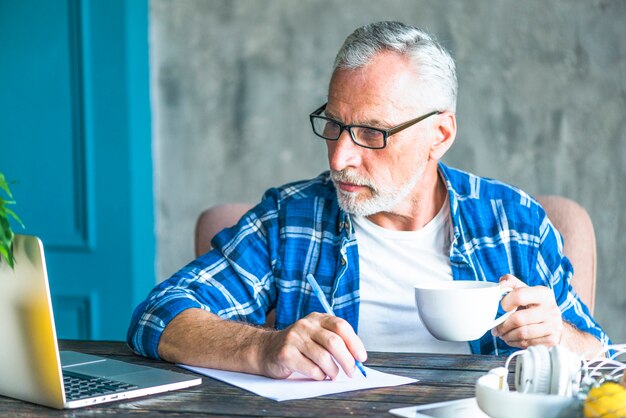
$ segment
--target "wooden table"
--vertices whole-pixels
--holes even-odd
[[[493,356],[383,353],[370,352],[366,366],[387,372],[419,379],[417,383],[402,386],[349,392],[309,399],[278,402],[261,397],[236,387],[205,377],[202,385],[183,390],[78,409],[60,411],[0,396],[0,417],[56,416],[107,416],[112,415],[150,418],[154,417],[237,416],[306,417],[390,416],[388,409],[474,396],[474,384],[479,377],[490,369],[504,364],[505,358]],[[151,360],[136,356],[121,342],[83,341],[60,341],[60,348],[107,356],[130,362],[181,371],[176,365]]]

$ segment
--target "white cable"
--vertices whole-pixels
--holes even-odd
[[[583,361],[583,365],[581,369],[582,375],[581,381],[588,385],[593,386],[602,384],[608,377],[613,378],[618,378],[623,375],[626,368],[626,364],[616,358],[626,354],[626,344],[615,344],[602,347],[590,360]],[[609,368],[614,369],[609,372],[607,371],[604,372],[601,370]],[[610,356],[605,356],[608,351],[614,351]]]

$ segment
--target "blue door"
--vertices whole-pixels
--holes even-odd
[[[0,169],[11,182],[17,205],[13,206],[27,228],[15,231],[39,236],[44,243],[58,336],[66,338],[123,340],[133,308],[154,284],[154,240],[148,56],[148,0],[1,0],[0,6]]]

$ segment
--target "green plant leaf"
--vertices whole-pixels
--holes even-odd
[[[0,262],[3,258],[13,269],[14,262],[12,250],[12,246],[14,235],[11,229],[6,217],[0,217]]]
[[[14,268],[14,259],[11,251],[8,251],[4,246],[0,245],[0,262],[3,258],[6,261],[11,268]]]
[[[7,195],[11,198],[13,197],[8,184],[3,174],[3,173],[0,172],[0,189],[4,190]]]
[[[24,225],[15,212],[8,208],[7,205],[15,204],[9,185],[4,175],[0,171],[0,189],[8,196],[9,200],[6,199],[2,196],[0,196],[0,261],[5,260],[10,267],[14,269],[13,245],[14,233],[9,222],[9,218],[12,218],[19,223],[23,229]]]
[[[13,210],[6,208],[5,208],[7,215],[11,216],[15,221],[19,223],[22,228],[24,228],[24,224]]]

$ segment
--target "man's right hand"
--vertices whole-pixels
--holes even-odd
[[[333,379],[339,374],[339,365],[348,376],[352,377],[355,371],[355,359],[364,362],[367,358],[367,354],[362,342],[358,337],[349,323],[343,319],[322,313],[312,313],[283,330],[265,333],[262,338],[262,346],[259,350],[259,363],[265,375],[275,378],[288,378],[294,371],[317,380],[324,380],[327,376]]]
[[[367,355],[364,346],[347,321],[327,314],[313,313],[297,321],[289,327],[280,331],[264,329],[235,321],[222,320],[217,316],[202,309],[192,308],[179,313],[165,328],[159,342],[158,353],[161,358],[171,362],[218,369],[258,374],[276,378],[286,378],[296,371],[317,380],[322,380],[328,377],[336,379],[340,366],[349,377],[354,374],[355,360],[366,361]]]

